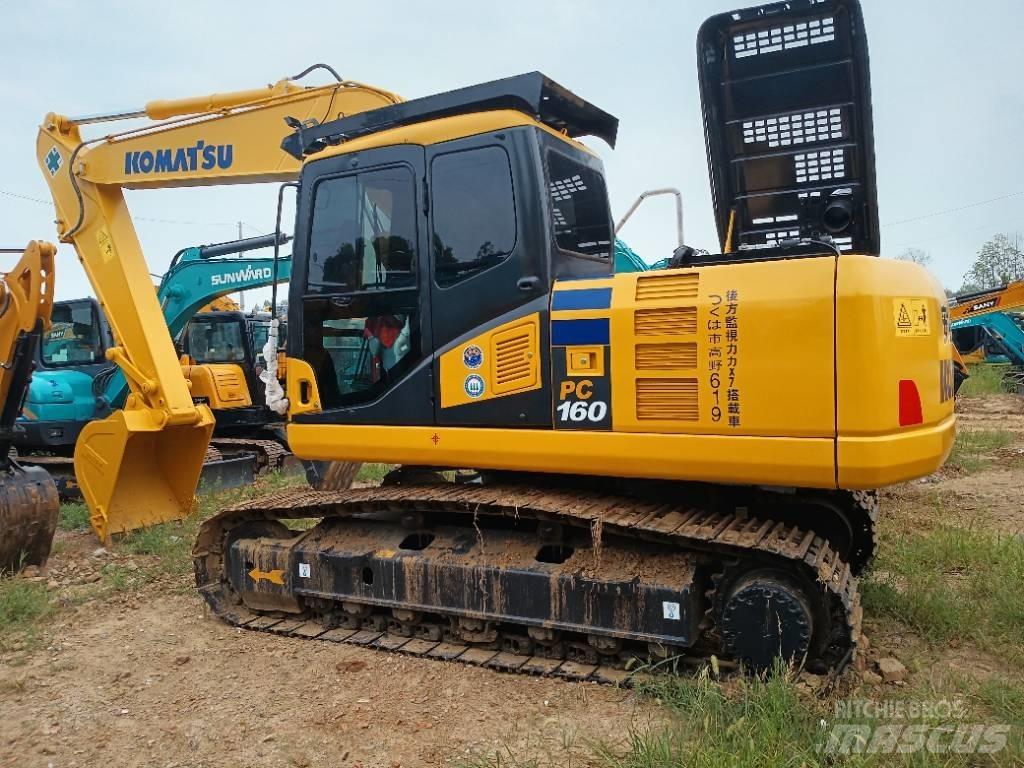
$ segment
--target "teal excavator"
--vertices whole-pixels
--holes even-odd
[[[271,286],[275,277],[272,257],[243,257],[238,255],[274,245],[275,234],[183,249],[175,255],[156,292],[172,338],[179,339],[184,372],[192,382],[193,396],[209,403],[217,418],[217,429],[204,466],[202,485],[211,488],[245,484],[264,471],[280,468],[289,454],[282,437],[273,427],[280,420],[262,404],[263,349],[270,320],[265,314],[230,311],[198,312],[212,302],[233,292]],[[51,326],[37,350],[36,366],[19,422],[17,445],[21,463],[44,467],[54,477],[62,499],[80,498],[71,460],[76,440],[85,424],[124,406],[129,391],[122,371],[106,360],[106,351],[115,344],[111,329],[98,302],[93,297],[54,303]],[[278,258],[276,279],[286,281],[290,278],[291,258]]]

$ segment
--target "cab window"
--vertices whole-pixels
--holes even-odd
[[[553,229],[557,246],[560,250],[573,255],[610,260],[613,239],[612,228],[604,179],[599,172],[559,152],[548,150],[547,155],[548,185]]]
[[[314,194],[307,297],[305,301],[304,355],[314,368],[324,408],[364,403],[380,395],[419,358],[418,297],[415,280],[417,211],[415,175],[409,167],[397,166],[366,171],[319,182]]]
[[[42,339],[41,356],[43,365],[51,367],[97,362],[104,360],[104,352],[98,319],[91,301],[73,304],[55,304],[52,310],[51,326]]]
[[[241,322],[194,321],[188,325],[187,335],[188,353],[198,364],[236,362],[245,362],[245,350]]]
[[[414,285],[415,202],[409,191],[414,185],[413,172],[404,165],[321,181],[316,188],[311,236],[308,284],[311,292],[325,293],[374,291],[408,287]]]
[[[492,146],[439,155],[431,163],[431,201],[433,228],[432,240],[435,280],[440,287],[447,287],[463,281],[482,271],[503,261],[513,250],[516,240],[516,218],[512,178],[508,154],[500,147]]]

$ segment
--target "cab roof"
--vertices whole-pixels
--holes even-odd
[[[514,110],[531,116],[539,122],[570,137],[595,136],[614,147],[617,134],[618,119],[586,101],[538,71],[407,101],[309,127],[294,124],[295,131],[283,140],[281,148],[299,160],[331,145],[393,128],[455,116],[499,110]]]

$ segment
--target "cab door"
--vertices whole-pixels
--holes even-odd
[[[323,412],[296,417],[296,421],[363,424],[433,424],[430,354],[429,294],[424,288],[425,270],[421,268],[426,222],[423,194],[424,155],[422,147],[398,146],[347,154],[308,163],[303,173],[297,218],[295,252],[308,257],[294,260],[289,297],[300,310],[289,314],[300,321],[289,336],[288,352],[308,361],[315,371]]]
[[[529,129],[514,129],[447,142],[426,149],[429,199],[431,326],[434,343],[435,415],[439,425],[550,426],[550,404],[543,391],[545,367],[541,350],[546,348],[549,282],[542,197],[536,193],[540,173],[535,138]]]

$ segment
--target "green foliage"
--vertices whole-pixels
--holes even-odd
[[[897,619],[913,628],[930,643],[944,643],[954,639],[974,642],[978,647],[998,653],[1024,644],[1024,603],[1019,599],[1024,587],[1024,541],[1018,537],[951,527],[941,527],[925,535],[910,533],[891,537],[879,556],[875,569],[860,585],[865,611]]]
[[[90,523],[90,514],[87,506],[83,503],[66,503],[61,505],[58,525],[61,530],[68,531],[75,531],[82,530],[89,527]]]
[[[379,484],[383,479],[394,467],[394,465],[378,463],[364,463],[361,467],[356,477],[356,481],[371,484]]]
[[[968,292],[968,287],[996,288],[1010,282],[1024,279],[1024,250],[1019,232],[1012,235],[997,234],[982,245],[971,268],[965,276],[962,292]]]
[[[4,637],[10,634],[27,630],[35,623],[50,615],[53,610],[45,585],[37,582],[32,582],[19,578],[0,581],[0,649],[5,646]]]
[[[980,395],[997,394],[1004,391],[1002,384],[1003,376],[1007,369],[1005,365],[976,364],[969,366],[969,376],[962,385],[957,396],[967,398]]]
[[[1010,444],[1014,438],[1011,432],[1004,430],[960,430],[957,434],[953,448],[947,462],[968,472],[976,472],[988,465],[990,460],[987,455]]]
[[[815,759],[819,718],[814,706],[798,696],[787,669],[777,668],[765,678],[739,679],[733,691],[728,691],[706,670],[694,678],[669,676],[642,688],[643,693],[654,697],[670,710],[673,716],[671,727],[658,733],[632,733],[627,753],[619,755],[613,747],[603,746],[598,749],[608,765],[621,766],[776,766],[797,766]]]

